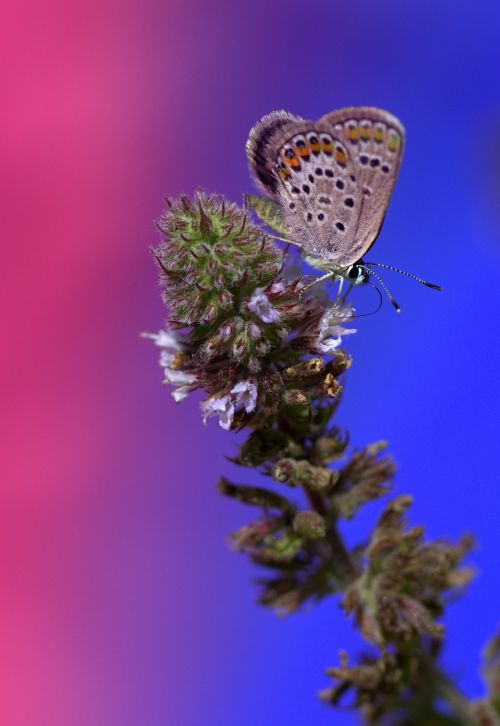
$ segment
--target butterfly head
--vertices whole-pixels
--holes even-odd
[[[349,266],[342,271],[342,276],[351,284],[355,286],[362,285],[368,283],[369,279],[369,271],[364,264],[360,261]]]

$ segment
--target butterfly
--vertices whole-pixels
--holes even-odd
[[[349,107],[328,113],[315,122],[306,120],[285,111],[276,111],[266,115],[251,130],[246,148],[250,169],[258,185],[267,196],[246,195],[246,201],[260,219],[282,239],[301,248],[307,263],[326,272],[318,281],[333,278],[340,279],[340,290],[345,279],[352,285],[365,284],[372,275],[379,281],[396,309],[401,310],[381,279],[370,267],[374,265],[397,271],[435,289],[443,289],[403,271],[380,263],[364,263],[362,259],[378,237],[401,164],[405,141],[405,130],[398,118],[384,110],[373,107]]]

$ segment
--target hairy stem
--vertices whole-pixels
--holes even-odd
[[[327,531],[327,538],[331,549],[332,557],[332,563],[338,567],[349,581],[353,579],[356,575],[356,569],[351,559],[334,523],[332,522]],[[327,512],[327,508],[323,496],[318,492],[309,491],[304,485],[302,488],[309,502],[315,511],[323,517]]]

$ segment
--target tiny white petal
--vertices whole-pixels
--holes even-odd
[[[166,330],[160,330],[157,334],[145,333],[141,333],[142,337],[146,337],[152,339],[155,345],[161,349],[159,361],[159,365],[164,368],[169,367],[176,353],[184,350],[184,346],[181,340],[172,331]]]
[[[284,283],[278,282],[280,283],[275,283],[269,288],[270,293],[274,294],[278,294],[283,292],[285,288],[283,284]]]
[[[342,341],[342,336],[356,333],[356,329],[344,328],[338,323],[345,323],[352,319],[354,313],[353,309],[346,305],[342,306],[334,305],[324,313],[319,322],[319,332],[316,341],[316,347],[318,351],[324,354],[332,354]]]
[[[163,382],[169,384],[176,386],[175,390],[171,393],[176,402],[182,401],[191,392],[197,387],[197,380],[195,374],[180,370],[176,370],[166,367],[164,370],[164,378]]]
[[[164,368],[164,382],[169,384],[178,385],[188,385],[194,383],[196,380],[196,376],[190,373],[180,370],[176,370],[169,368]]]
[[[219,416],[219,424],[224,430],[229,430],[232,424],[234,416],[234,407],[231,403]]]
[[[335,337],[337,338],[322,339],[317,345],[318,351],[326,355],[334,352],[336,348],[340,345],[342,341],[341,337]]]
[[[264,322],[269,323],[275,322],[279,317],[279,313],[276,309],[272,307],[266,294],[263,292],[264,288],[256,288],[253,293],[247,305],[248,309],[252,312]]]
[[[162,348],[170,352],[177,352],[182,350],[183,348],[182,344],[178,337],[171,331],[161,330],[156,334],[147,334],[147,337],[150,337],[158,347]]]
[[[160,354],[159,363],[164,371],[164,383],[176,386],[172,394],[176,402],[182,401],[187,395],[197,387],[197,379],[195,375],[189,372],[180,370],[176,370],[171,367],[176,354],[184,350],[185,347],[182,341],[176,334],[169,330],[160,330],[157,334],[145,333],[141,333],[142,337],[150,338],[161,349]]]
[[[255,410],[257,399],[257,388],[255,384],[247,380],[238,382],[231,390],[231,394],[235,397],[235,406],[236,410],[243,408],[245,409],[246,413],[250,413]]]
[[[171,366],[175,354],[169,352],[165,350],[162,350],[160,354],[159,363],[159,365],[163,368],[167,368]]]
[[[234,417],[234,412],[235,410],[229,394],[221,397],[211,397],[202,402],[200,405],[204,423],[206,423],[207,418],[213,415],[217,415],[219,418],[219,425],[223,428],[227,430],[230,428]]]
[[[173,391],[171,395],[177,403],[185,399],[192,390],[192,386],[180,386]]]

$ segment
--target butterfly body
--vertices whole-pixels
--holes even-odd
[[[347,270],[365,254],[378,236],[401,163],[404,145],[404,129],[398,119],[386,111],[370,107],[353,107],[331,112],[315,122],[305,120],[283,111],[274,112],[264,117],[251,131],[247,145],[249,164],[259,186],[268,196],[264,198],[249,197],[251,206],[262,219],[287,240],[301,247],[308,263],[339,277],[349,277]]]

